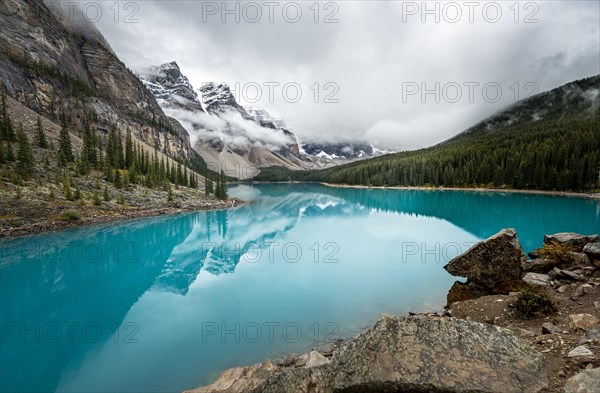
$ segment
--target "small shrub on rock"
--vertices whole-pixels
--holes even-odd
[[[545,316],[555,314],[558,310],[557,304],[544,289],[542,286],[526,284],[521,287],[515,306],[517,311],[524,317],[528,318]]]
[[[79,221],[81,218],[80,213],[77,211],[72,209],[68,209],[68,210],[63,211],[60,216],[62,220],[67,221]]]
[[[553,243],[549,244],[546,244],[540,251],[542,258],[549,260],[554,264],[558,266],[563,266],[569,264],[571,259],[568,255],[569,252],[574,251],[578,251],[576,247],[566,244]]]

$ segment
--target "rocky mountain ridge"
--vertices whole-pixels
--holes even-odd
[[[390,153],[363,142],[336,142],[330,143],[308,142],[300,144],[295,134],[287,129],[284,119],[273,117],[266,109],[255,106],[246,108],[239,104],[227,84],[210,82],[204,84],[196,90],[183,73],[177,62],[173,61],[156,66],[152,66],[138,72],[139,77],[146,87],[155,97],[166,114],[178,120],[194,138],[194,148],[204,159],[213,165],[228,168],[247,168],[232,172],[233,177],[245,178],[257,173],[261,168],[280,166],[294,170],[325,168]]]
[[[112,127],[122,130],[130,129],[139,140],[151,147],[198,170],[203,166],[202,159],[192,150],[188,134],[180,124],[166,116],[154,97],[128,68],[117,58],[99,32],[90,24],[84,25],[70,21],[46,6],[42,0],[11,0],[4,3],[0,10],[0,77],[3,89],[12,97],[43,116],[55,121],[64,114],[68,126],[74,130],[82,130],[84,121],[92,121],[102,136]]]
[[[179,121],[192,137],[194,150],[212,167],[223,168],[231,177],[248,178],[256,174],[260,168],[271,166],[282,166],[292,169],[302,169],[308,164],[301,159],[296,135],[284,128],[282,124],[273,122],[266,111],[248,113],[236,100],[227,84],[205,83],[196,91],[175,61],[158,66],[154,66],[139,72],[140,79],[151,93],[155,96],[159,104],[166,113]]]

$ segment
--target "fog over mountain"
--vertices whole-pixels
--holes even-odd
[[[132,69],[174,60],[184,69],[193,86],[201,86],[207,82],[228,83],[241,105],[265,108],[273,116],[285,119],[287,125],[301,140],[358,140],[397,150],[424,147],[447,139],[506,106],[535,92],[547,90],[573,80],[600,73],[600,3],[591,1],[520,2],[516,8],[512,2],[479,3],[471,9],[466,2],[447,3],[430,2],[426,13],[421,2],[321,2],[316,8],[312,2],[278,2],[270,9],[262,3],[226,3],[197,1],[139,1],[126,10],[123,2],[117,18],[109,2],[100,2],[102,13],[95,24],[121,59]],[[94,17],[96,8],[89,6],[86,12]],[[82,8],[93,2],[81,1]],[[438,92],[422,95],[423,90]]]

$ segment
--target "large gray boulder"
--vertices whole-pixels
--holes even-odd
[[[600,240],[598,235],[583,235],[571,232],[563,232],[550,235],[544,235],[544,245],[558,244],[571,247],[575,252],[581,252],[585,245],[589,243],[596,243]]]
[[[537,392],[547,387],[547,378],[542,356],[506,329],[459,319],[427,316],[399,317],[384,315],[373,327],[336,351],[330,364],[308,369],[290,369],[277,374],[252,392],[257,393],[308,392],[467,392]]]
[[[568,379],[565,385],[564,390],[565,393],[595,393],[600,392],[600,368],[593,369],[589,369],[579,373]]]
[[[528,260],[521,247],[515,229],[503,229],[498,233],[472,247],[464,253],[451,260],[444,268],[451,274],[455,276],[465,277],[470,281],[486,288],[492,294],[507,294],[520,284],[523,273],[522,266]]]
[[[599,267],[600,267],[600,243],[589,243],[584,246],[583,251],[588,257],[591,261],[594,266]]]

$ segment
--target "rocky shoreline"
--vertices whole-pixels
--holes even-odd
[[[182,187],[173,191],[174,202],[167,202],[167,193],[160,190],[149,190],[138,187],[130,187],[123,204],[118,202],[118,195],[114,191],[110,201],[104,201],[99,205],[95,205],[89,200],[82,200],[78,203],[67,201],[61,196],[57,196],[52,200],[47,197],[49,190],[43,187],[24,187],[19,191],[21,195],[17,199],[13,192],[0,191],[0,239],[13,238],[83,226],[88,226],[112,222],[197,211],[226,209],[242,205],[246,202],[235,197],[224,201],[211,197],[205,197],[203,193],[197,190],[186,189]],[[61,214],[65,211],[74,211],[79,215],[74,219],[65,219]],[[92,194],[92,189],[88,189],[87,193]]]
[[[231,201],[217,201],[200,205],[181,207],[170,207],[143,209],[125,210],[108,215],[87,217],[77,221],[68,221],[46,220],[20,227],[14,228],[4,228],[0,229],[0,239],[14,238],[56,231],[78,227],[89,226],[135,219],[156,217],[167,215],[173,215],[182,213],[198,211],[227,209],[232,208]],[[246,202],[236,200],[235,207],[240,206]]]
[[[563,233],[544,236],[544,247],[530,253],[531,260],[524,254],[514,230],[506,229],[477,244],[444,267],[450,273],[467,279],[466,283],[458,281],[449,292],[447,310],[442,313],[410,314],[403,317],[384,315],[370,328],[351,340],[334,342],[301,355],[292,356],[274,363],[269,361],[254,365],[226,370],[214,384],[191,390],[185,393],[350,392],[580,392],[600,392],[600,245],[597,235],[585,236],[573,233]]]

